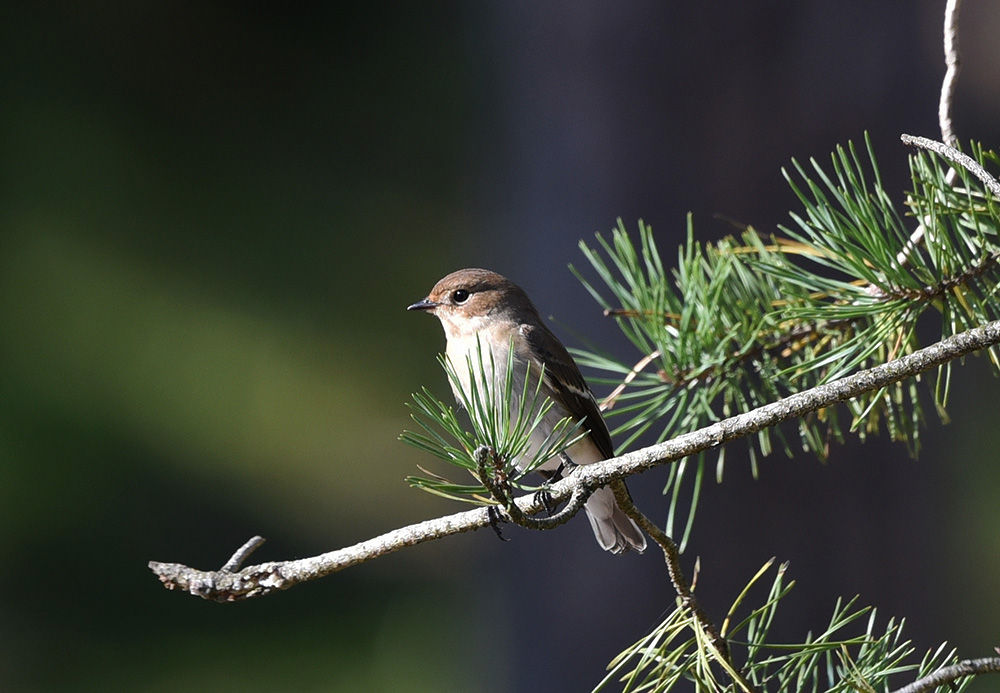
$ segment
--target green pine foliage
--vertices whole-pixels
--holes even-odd
[[[830,175],[814,160],[808,168],[793,161],[793,173],[784,174],[804,207],[779,236],[764,237],[753,230],[706,247],[694,240],[689,219],[687,244],[679,251],[677,267],[665,271],[650,228],[640,221],[637,248],[620,222],[609,240],[598,234],[596,247],[580,246],[604,286],[599,289],[577,272],[593,296],[637,348],[635,361],[623,361],[600,353],[576,351],[579,361],[608,375],[602,382],[618,385],[627,375],[634,377],[607,413],[621,421],[614,429],[625,449],[652,428],[658,441],[703,427],[719,419],[912,352],[920,347],[914,335],[918,319],[930,311],[938,314],[943,338],[998,317],[1000,207],[975,179],[960,170],[961,185],[945,184],[947,166],[922,153],[910,158],[915,191],[906,197],[904,214],[898,211],[883,186],[869,142],[865,161],[853,145],[835,151]],[[865,436],[884,423],[892,438],[906,443],[915,454],[919,445],[920,403],[913,383],[904,383],[851,402],[848,423],[831,410],[800,421],[798,435],[802,448],[825,457],[831,441],[842,439],[846,428]],[[778,430],[760,434],[754,451],[766,455],[773,449],[772,434],[789,455],[794,451]],[[935,404],[944,411],[948,365],[935,377]],[[908,216],[924,227],[923,242],[911,243]],[[634,363],[655,354],[648,367],[633,375]],[[979,161],[994,159],[975,149]],[[996,365],[998,352],[989,353]]]
[[[773,558],[759,570],[731,605],[722,629],[734,658],[742,663],[739,676],[759,691],[775,693],[852,693],[890,690],[889,677],[897,681],[922,677],[955,660],[955,654],[942,646],[915,661],[915,648],[902,637],[903,622],[891,620],[880,627],[875,609],[857,606],[857,599],[838,600],[828,625],[815,634],[809,632],[801,643],[775,643],[768,640],[768,631],[777,616],[778,608],[795,583],[785,584],[787,564],[779,566],[761,603],[748,607],[749,595],[773,568]],[[690,610],[679,602],[675,609],[647,635],[617,656],[609,665],[609,672],[593,691],[620,690],[624,693],[660,693],[685,683],[685,690],[708,691],[740,691],[736,678],[719,661]],[[972,681],[968,677],[949,690],[959,692]]]

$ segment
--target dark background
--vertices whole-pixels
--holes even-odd
[[[150,558],[215,569],[251,534],[269,538],[254,560],[297,558],[344,546],[401,525],[461,509],[406,487],[402,477],[433,461],[398,442],[410,393],[426,385],[445,398],[449,390],[433,356],[444,347],[437,321],[403,311],[445,273],[464,266],[488,266],[520,282],[570,345],[575,331],[630,360],[634,357],[566,267],[586,264],[575,244],[624,220],[633,232],[640,217],[652,224],[666,260],[683,239],[687,211],[705,242],[733,231],[720,215],[770,231],[798,204],[779,173],[791,158],[828,160],[833,148],[870,132],[887,184],[900,200],[909,183],[900,132],[936,137],[943,2],[797,0],[741,3],[652,2],[312,3],[179,2],[7,3],[0,17],[0,621],[0,687],[7,691],[172,690],[589,691],[613,656],[657,623],[673,601],[658,554],[614,558],[599,551],[582,519],[550,534],[508,529],[509,544],[483,531],[418,547],[266,599],[224,606],[164,591],[145,566]],[[947,640],[965,656],[986,656],[1000,640],[998,384],[981,358],[969,358],[956,377],[947,427],[929,409],[923,453],[917,461],[884,438],[834,449],[831,460],[768,458],[753,482],[740,445],[730,451],[725,484],[706,486],[685,566],[701,556],[700,596],[717,620],[764,560],[777,555],[798,583],[774,626],[777,640],[792,641],[824,627],[838,595],[879,607],[879,620],[907,616],[907,634],[920,652]],[[998,143],[1000,12],[994,3],[966,3],[961,23],[964,66],[954,111],[959,137]],[[633,495],[656,518],[664,471],[633,479]]]

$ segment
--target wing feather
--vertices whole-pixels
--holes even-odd
[[[532,354],[545,365],[545,385],[551,390],[553,399],[564,404],[570,415],[578,419],[584,419],[584,425],[590,432],[590,437],[605,459],[613,457],[614,450],[611,435],[594,396],[583,377],[576,363],[561,342],[546,327],[539,325],[522,324],[519,329],[526,339],[531,348]]]

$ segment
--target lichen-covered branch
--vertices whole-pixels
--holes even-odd
[[[210,600],[224,602],[241,600],[287,589],[297,584],[322,577],[401,549],[444,537],[478,529],[489,524],[486,507],[419,523],[391,531],[355,545],[304,559],[264,563],[235,571],[224,568],[217,571],[204,571],[173,563],[150,562],[149,567],[160,579],[168,589],[179,589]],[[521,510],[537,512],[540,508],[530,507],[530,503],[524,503]]]
[[[923,693],[934,690],[941,686],[947,685],[961,678],[986,673],[1000,673],[1000,657],[990,657],[977,659],[963,660],[953,665],[945,667],[926,676],[893,692],[894,693]]]
[[[996,198],[1000,199],[1000,182],[986,171],[981,165],[969,156],[944,143],[918,136],[903,134],[900,140],[905,144],[932,151],[955,164],[959,165],[977,177],[993,194]]]
[[[599,463],[576,468],[572,474],[548,488],[548,498],[555,503],[565,500],[582,488],[597,488],[657,466],[663,465],[866,393],[927,371],[959,357],[1000,344],[1000,321],[995,321],[951,337],[899,359],[811,389],[670,440]],[[169,589],[179,589],[214,601],[234,601],[268,594],[360,564],[406,547],[488,526],[491,520],[486,508],[478,508],[397,529],[355,545],[310,558],[260,564],[237,571],[227,568],[236,567],[260,542],[253,540],[239,550],[222,570],[202,571],[178,564],[150,562],[149,567]],[[535,494],[514,500],[519,511],[526,515],[534,515],[546,509],[542,499]]]

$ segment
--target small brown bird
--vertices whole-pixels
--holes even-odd
[[[561,342],[543,323],[535,307],[522,289],[501,275],[482,269],[462,269],[441,279],[426,298],[409,306],[407,310],[424,310],[440,318],[447,340],[446,354],[460,381],[462,391],[468,396],[473,375],[469,369],[470,357],[478,363],[478,350],[488,346],[492,352],[496,382],[504,382],[510,349],[513,345],[513,410],[521,398],[526,373],[536,379],[545,367],[540,393],[554,403],[531,437],[531,449],[537,449],[559,421],[565,418],[583,422],[581,427],[589,433],[565,452],[572,464],[590,464],[614,457],[611,436],[595,399],[571,356]],[[598,542],[603,549],[618,554],[633,550],[641,553],[647,546],[639,527],[618,507],[611,489],[604,487],[594,492],[586,502],[585,509]],[[543,475],[552,476],[563,463],[557,458],[546,462],[538,469]],[[530,457],[530,451],[516,463],[521,469]],[[534,392],[535,381],[529,382],[529,392]]]

